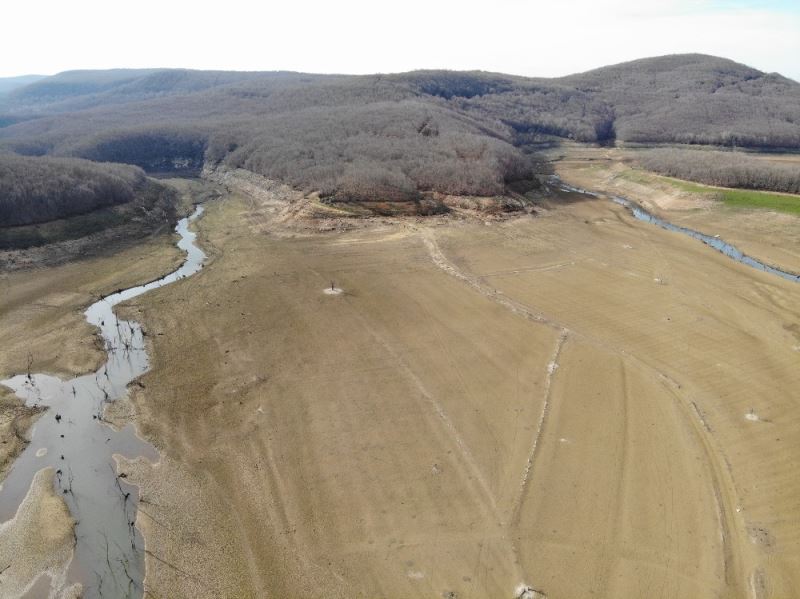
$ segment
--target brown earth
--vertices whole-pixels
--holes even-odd
[[[712,235],[718,235],[747,253],[773,265],[800,273],[800,229],[797,216],[764,209],[730,208],[706,195],[682,190],[671,183],[669,179],[631,166],[636,157],[636,150],[605,149],[575,145],[565,146],[553,153],[559,156],[554,164],[556,172],[566,181],[583,188],[619,195],[635,201],[651,211],[675,223]],[[778,163],[800,162],[799,155],[761,155],[760,160]],[[713,187],[691,184],[712,191]]]
[[[142,487],[148,516],[140,518],[151,551],[147,587],[158,596],[169,588],[181,596],[405,596],[513,597],[528,585],[553,597],[611,596],[749,596],[785,596],[799,589],[794,457],[800,450],[792,389],[798,381],[797,286],[739,265],[696,242],[635,221],[612,203],[565,197],[541,217],[492,222],[448,219],[395,221],[344,233],[291,235],[270,220],[280,206],[236,197],[210,207],[200,226],[208,246],[216,249],[214,262],[195,278],[141,299],[135,309],[153,331],[155,366],[134,398],[137,421],[168,457],[158,466],[130,465],[130,477]],[[343,295],[323,294],[333,280]]]
[[[800,381],[800,286],[733,262],[693,240],[632,219],[625,210],[607,201],[563,195],[532,216],[499,220],[449,217],[359,221],[358,229],[320,234],[314,226],[286,228],[290,199],[234,191],[230,197],[210,205],[198,228],[212,261],[196,276],[143,296],[125,310],[145,323],[154,367],[126,405],[117,405],[116,418],[132,417],[165,456],[156,467],[140,461],[120,465],[143,492],[139,519],[147,544],[147,593],[155,597],[534,597],[654,597],[788,597],[800,592],[800,520],[796,458],[800,453],[797,386]],[[89,359],[85,344],[68,350],[74,363]],[[343,294],[323,294],[333,281]]]

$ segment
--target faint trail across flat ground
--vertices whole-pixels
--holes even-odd
[[[519,521],[519,515],[527,490],[530,477],[537,455],[537,451],[547,420],[550,407],[552,382],[558,367],[558,359],[566,342],[568,333],[563,329],[556,342],[551,361],[548,363],[543,394],[544,398],[540,417],[532,441],[526,464],[522,475],[518,492],[513,503],[512,512],[509,524],[512,527],[517,525]]]
[[[465,272],[453,264],[442,252],[433,230],[413,228],[419,233],[433,263],[445,272],[464,283],[482,295],[527,319],[560,330],[560,336],[554,355],[554,363],[560,353],[569,334],[630,360],[647,371],[669,391],[680,408],[686,422],[703,451],[711,476],[710,484],[713,492],[718,520],[719,533],[723,547],[722,560],[726,582],[731,589],[763,587],[764,583],[756,570],[745,576],[746,569],[741,551],[741,544],[746,537],[744,521],[736,517],[734,506],[741,504],[731,472],[724,465],[725,458],[705,423],[692,406],[692,400],[681,393],[682,386],[668,375],[634,355],[603,340],[573,329],[565,324],[498,291],[481,282],[478,277]],[[546,399],[523,476],[519,495],[514,504],[510,525],[518,520],[526,489],[535,460],[540,437],[545,426],[549,409],[549,390],[552,380],[552,373],[548,373]],[[658,260],[668,268],[662,252],[658,251]]]
[[[441,404],[427,389],[424,384],[387,340],[376,331],[356,309],[352,311],[370,333],[392,357],[396,364],[400,366],[403,373],[413,384],[421,395],[429,404],[458,449],[464,461],[480,486],[488,510],[493,513],[496,521],[498,515],[496,499],[468,446],[454,425]]]

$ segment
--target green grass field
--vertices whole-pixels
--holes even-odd
[[[719,191],[722,200],[726,205],[736,207],[761,208],[796,214],[800,214],[800,196],[785,195],[751,190],[733,189]]]
[[[738,208],[752,208],[765,209],[794,214],[800,214],[800,196],[753,190],[710,187],[688,181],[662,176],[639,170],[631,170],[624,172],[623,177],[635,182],[644,183],[659,181],[665,182],[677,189],[691,193],[708,194],[721,201],[727,206]]]

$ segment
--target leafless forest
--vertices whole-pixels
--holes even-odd
[[[665,148],[647,151],[640,156],[640,162],[645,168],[665,175],[717,186],[768,190],[791,193],[800,193],[800,168],[795,164],[773,164],[741,152],[726,152],[718,151]]]
[[[725,59],[701,55],[677,55],[636,61],[558,79],[535,79],[480,72],[424,71],[390,75],[356,76],[169,70],[72,71],[37,81],[0,96],[0,149],[30,157],[67,157],[134,165],[149,172],[198,172],[204,165],[242,168],[337,201],[379,197],[381,201],[414,200],[427,191],[483,196],[502,195],[510,185],[523,186],[542,170],[536,151],[566,139],[601,144],[623,142],[705,144],[756,149],[800,147],[800,84],[776,74],[767,74]],[[54,193],[76,173],[74,163],[45,161],[36,169],[32,158],[2,183],[10,190],[5,206],[15,198],[36,197],[37,208],[5,210],[4,224],[31,223],[35,213],[47,218],[80,212],[97,205],[126,201],[141,175],[137,170],[97,169],[72,193]],[[704,154],[704,172],[699,172],[691,154],[656,152],[645,158],[648,168],[709,183],[797,191],[797,179],[786,169],[760,166],[757,170],[743,156]],[[44,172],[53,182],[49,188],[39,180]]]

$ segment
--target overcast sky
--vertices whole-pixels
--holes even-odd
[[[768,72],[776,71],[800,81],[800,0],[484,0],[404,0],[396,3],[377,0],[219,0],[212,3],[199,0],[139,0],[130,3],[111,0],[10,0],[3,5],[0,29],[0,75],[51,74],[68,69],[127,67],[181,67],[203,69],[266,70],[354,73],[393,72],[423,68],[478,69],[533,76],[558,76],[636,58],[673,53],[698,52],[728,57]]]

